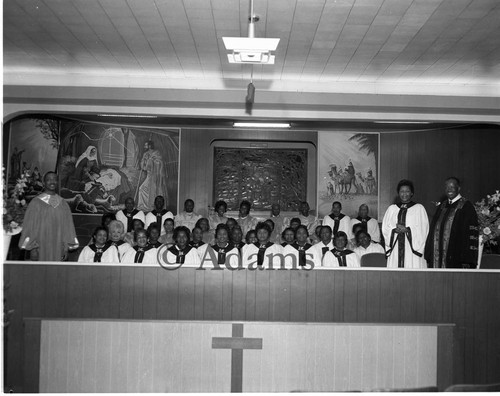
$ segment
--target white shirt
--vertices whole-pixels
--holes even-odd
[[[194,212],[189,213],[184,211],[180,213],[178,213],[175,217],[175,226],[183,226],[187,227],[191,232],[193,228],[194,228],[196,223],[202,216]]]

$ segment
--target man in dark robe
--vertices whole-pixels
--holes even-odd
[[[56,193],[58,185],[58,177],[56,173],[52,172],[48,172],[44,178],[45,190],[31,201],[26,212],[23,224],[23,229],[20,240],[19,247],[30,251],[30,259],[34,261],[66,261],[68,250],[76,249],[78,246],[75,229],[71,212],[69,207],[65,200]]]
[[[478,244],[478,221],[476,212],[472,203],[460,195],[460,182],[458,178],[454,177],[450,177],[445,182],[445,192],[447,199],[440,203],[434,216],[431,225],[429,234],[426,242],[425,257],[429,268],[474,268],[477,266]]]

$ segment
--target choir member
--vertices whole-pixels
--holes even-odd
[[[429,229],[428,216],[423,206],[411,200],[414,194],[414,186],[412,182],[408,180],[401,180],[398,184],[397,191],[399,198],[399,202],[388,207],[383,219],[382,230],[386,245],[386,254],[388,258],[387,265],[388,268],[427,268],[427,264],[423,256],[425,244]]]
[[[157,249],[163,244],[159,241],[160,235],[160,231],[161,227],[156,222],[152,222],[147,229],[147,233],[149,237],[148,240],[148,245]]]
[[[246,244],[249,245],[257,242],[257,235],[255,230],[250,230],[246,233],[245,238]]]
[[[295,232],[299,225],[300,226],[301,224],[301,220],[298,218],[293,218],[290,220],[290,224],[289,227]],[[309,231],[309,226],[308,229]]]
[[[268,224],[263,222],[259,222],[256,227],[257,239],[256,243],[247,245],[244,249],[243,254],[243,267],[247,268],[249,267],[253,269],[260,268],[273,268],[278,269],[285,265],[282,255],[283,251],[280,245],[270,242],[271,230]]]
[[[355,223],[352,227],[351,233],[353,236],[348,242],[347,248],[354,251],[355,248],[358,247],[358,242],[356,236],[356,235],[359,231],[366,230],[362,223]]]
[[[180,213],[175,216],[175,224],[178,226],[185,226],[190,230],[194,228],[196,223],[202,216],[194,212],[195,202],[191,199],[186,199],[184,203],[184,211]]]
[[[155,247],[148,245],[148,235],[147,231],[143,229],[140,229],[134,232],[134,236],[135,246],[127,251],[122,258],[122,263],[129,264],[157,264],[157,250]]]
[[[430,231],[426,244],[425,252],[425,256],[429,268],[476,268],[477,262],[479,237],[478,218],[473,204],[468,200],[460,195],[460,182],[458,178],[454,177],[450,177],[445,182],[445,192],[447,199],[440,203],[432,220]]]
[[[330,226],[321,226],[320,233],[320,242],[319,242],[313,246],[321,260],[323,259],[326,253],[334,248],[332,237],[332,231]]]
[[[164,233],[160,236],[159,241],[161,244],[165,244],[168,246],[172,246],[174,243],[173,235],[174,233],[174,219],[168,218],[164,221],[163,225]]]
[[[216,243],[210,246],[210,259],[216,261],[213,263],[215,267],[217,263],[219,265],[228,266],[232,268],[238,268],[240,265],[240,257],[238,249],[229,239],[229,230],[226,224],[219,224],[217,227],[215,235],[216,235],[215,241]]]
[[[190,232],[188,228],[184,226],[179,226],[174,229],[174,236],[175,244],[161,253],[159,257],[161,265],[166,267],[177,268],[185,264],[190,265],[199,266],[201,261],[196,248],[189,245],[190,237]]]
[[[380,244],[375,242],[371,240],[371,235],[364,229],[356,233],[357,246],[354,250],[360,261],[363,255],[370,253],[380,253],[385,254],[384,248]]]
[[[174,218],[173,213],[164,208],[165,204],[165,200],[163,196],[160,195],[155,198],[154,203],[155,208],[145,216],[145,227],[148,228],[152,223],[156,223],[161,226],[167,218]],[[160,229],[160,234],[164,234],[164,230]]]
[[[300,225],[297,229],[295,234],[296,236],[296,241],[291,244],[284,247],[283,250],[283,254],[285,257],[285,264],[286,268],[302,268],[311,269],[321,266],[321,257],[308,241],[309,234],[306,226]]]
[[[214,208],[214,213],[209,216],[209,226],[211,230],[215,230],[217,226],[217,225],[222,224],[227,224],[226,223],[228,219],[225,215],[227,211],[227,204],[224,200],[220,200],[215,203]]]
[[[237,223],[236,225],[231,231],[230,236],[230,240],[233,244],[238,250],[241,257],[242,254],[242,250],[245,245],[246,245],[244,241],[243,240],[243,233],[240,226]]]
[[[300,220],[300,224],[302,224],[306,226],[308,230],[309,234],[312,234],[318,224],[318,219],[314,216],[310,214],[310,207],[308,203],[309,202],[304,201],[300,203],[299,210],[298,219]]]
[[[365,226],[365,230],[371,237],[374,242],[378,243],[381,241],[380,236],[380,232],[379,225],[377,219],[372,218],[368,216],[369,212],[368,205],[362,204],[359,208],[357,217],[351,220],[351,226],[357,223],[361,223]]]
[[[339,231],[345,232],[349,239],[353,239],[351,221],[350,217],[342,213],[341,214],[342,205],[339,201],[335,201],[332,205],[332,212],[324,217],[322,225],[330,226],[334,236]]]
[[[195,226],[196,227],[201,228],[201,229],[203,233],[203,241],[208,244],[209,244],[213,243],[214,239],[214,234],[215,234],[214,230],[210,230],[209,223],[208,219],[201,217],[197,222]]]
[[[281,235],[283,231],[286,227],[288,222],[287,218],[281,215],[281,209],[279,203],[274,203],[271,207],[270,219],[274,224],[274,228],[271,237],[271,241],[275,243],[281,243]]]
[[[295,242],[295,231],[292,227],[288,227],[283,231],[281,236],[283,241],[281,244],[281,245],[283,248]]]
[[[320,234],[322,225],[317,225],[314,231],[314,234],[310,235],[309,239],[311,244],[313,244],[313,245],[321,241],[321,239]]]
[[[236,220],[237,219],[232,218],[228,218],[226,224],[228,228],[229,232],[230,233],[235,226],[239,226]]]
[[[133,246],[135,245],[135,233],[139,230],[144,229],[144,222],[137,218],[134,218],[132,222],[132,231],[125,233],[124,238],[124,240]]]
[[[203,241],[203,232],[201,228],[199,227],[194,227],[191,234],[191,240],[189,243],[189,245],[196,249],[201,260],[203,258],[207,249],[209,245]]]
[[[248,200],[244,200],[240,203],[239,212],[239,216],[237,220],[238,223],[242,229],[244,234],[250,230],[255,228],[258,221],[257,219],[249,214],[251,209],[251,204]]]
[[[107,228],[109,233],[109,228],[108,228],[111,221],[116,220],[116,215],[113,213],[104,213],[102,216],[101,221],[101,225]]]
[[[78,262],[91,263],[91,262],[110,263],[119,263],[118,250],[108,239],[108,232],[106,227],[100,226],[95,229],[93,236],[93,243],[84,247],[79,256]]]
[[[348,238],[346,233],[342,231],[338,231],[334,238],[334,248],[326,253],[323,259],[323,263],[322,263],[324,267],[360,267],[360,262],[358,256],[351,250],[346,248],[347,246]]]
[[[117,220],[113,220],[109,225],[109,240],[113,246],[117,248],[120,261],[126,251],[132,248],[132,245],[127,242],[123,240],[124,234],[124,227],[122,222]]]
[[[121,210],[116,213],[116,219],[120,221],[124,224],[124,228],[126,232],[133,232],[133,220],[137,219],[141,220],[144,225],[145,223],[145,217],[144,213],[136,208],[134,200],[132,197],[128,197],[125,201],[125,209]]]

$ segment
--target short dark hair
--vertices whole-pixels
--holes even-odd
[[[178,236],[180,232],[185,232],[187,236],[187,239],[190,240],[191,238],[191,233],[189,229],[185,226],[179,226],[174,229],[172,238],[173,238],[174,241],[177,241]]]
[[[173,218],[166,218],[163,223],[163,225],[168,222],[171,221],[174,225],[175,223],[175,222]]]
[[[332,232],[332,228],[330,226],[326,225],[322,225],[321,228],[322,231],[325,227],[326,228],[330,231],[331,234]]]
[[[226,230],[226,231],[229,236],[230,230],[229,232],[229,227],[225,224],[221,223],[217,225],[215,232],[215,237],[216,237],[219,231],[222,230]]]
[[[220,200],[216,202],[214,206],[215,211],[217,212],[219,207],[222,206],[224,206],[225,210],[227,211],[228,206],[226,202],[224,200]]]
[[[309,236],[309,232],[306,226],[301,224],[301,225],[298,226],[295,232],[295,236],[296,235],[298,230],[300,229],[304,229],[306,232],[307,236]]]
[[[458,186],[460,186],[460,182],[459,178],[454,176],[452,176],[448,177],[445,181],[446,182],[451,180],[455,180],[455,182],[456,182]]]
[[[51,174],[53,174],[57,176],[57,173],[53,171],[50,171],[46,172],[43,178],[43,182],[45,183],[46,182],[46,178]]]
[[[137,241],[137,237],[138,233],[143,232],[146,234],[146,238],[149,238],[149,232],[147,230],[143,229],[138,229],[140,230],[134,231],[134,241]]]
[[[414,186],[412,181],[405,179],[404,179],[400,181],[399,182],[397,186],[397,192],[398,194],[401,188],[401,187],[405,186],[409,187],[413,195],[414,191]]]
[[[252,205],[250,202],[251,201],[245,200],[244,200],[242,201],[241,202],[239,206],[240,208],[244,205],[248,206],[250,209]]]
[[[106,232],[107,235],[108,233],[108,231],[106,227],[102,226],[99,226],[95,228],[93,233],[92,235],[95,240],[95,238],[96,236],[99,231],[101,231],[101,230]]]
[[[362,234],[363,234],[367,235],[371,242],[371,237],[369,233],[366,230],[362,229],[363,230],[359,230],[355,235],[355,239],[357,243],[359,243],[359,239]]]
[[[104,225],[107,219],[110,219],[110,221],[115,220],[116,220],[116,217],[114,213],[105,213],[104,215],[103,213],[101,220],[101,224]]]
[[[332,207],[336,204],[338,204],[342,210],[342,205],[340,201],[335,201],[332,203]]]
[[[184,205],[189,202],[193,203],[194,206],[194,201],[191,199],[189,198],[185,200]]]
[[[151,230],[155,229],[161,232],[161,229],[157,222],[154,222],[150,224],[147,229],[148,234],[152,233],[151,232]]]
[[[301,220],[299,218],[295,217],[296,218],[292,218],[290,221],[290,225],[292,222],[298,222],[300,226],[301,222]]]
[[[336,239],[341,237],[345,237],[347,241],[348,239],[347,234],[343,231],[338,231],[335,235],[333,239],[335,240]]]
[[[288,227],[286,228],[285,228],[281,234],[281,237],[284,241],[285,233],[289,231],[293,232],[294,236],[295,239],[295,230],[293,228],[289,227]]]
[[[137,221],[139,221],[141,223],[141,227],[144,228],[144,224],[145,225],[143,221],[137,218],[136,218],[132,220],[132,224],[133,224]]]
[[[269,225],[270,224],[268,224],[264,222],[261,222],[257,223],[255,230],[257,232],[262,229],[266,230],[267,231],[269,236],[271,235],[272,231]]]
[[[268,223],[268,222],[272,224],[272,228],[274,231],[275,225],[274,221],[270,220],[272,219],[266,219],[265,222]]]

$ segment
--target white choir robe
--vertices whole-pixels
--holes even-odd
[[[226,256],[226,260],[224,264],[218,264],[218,252],[212,247],[215,245],[206,245],[201,246],[206,246],[204,254],[201,258],[201,264],[204,268],[208,268],[220,266],[220,268],[229,268],[229,266],[234,269],[240,267],[241,259],[238,248],[233,245],[228,243],[226,246],[227,251],[225,251]]]
[[[121,261],[123,256],[128,250],[132,248],[132,245],[128,243],[125,241],[118,241],[116,245],[114,246],[116,246],[118,250],[118,255],[121,263]]]
[[[283,249],[283,254],[285,257],[285,268],[290,269],[294,268],[298,269],[302,268],[299,264],[299,252],[295,246],[295,244],[290,245],[286,245]],[[304,268],[308,270],[313,268],[317,268],[321,266],[321,256],[319,256],[316,249],[311,245],[306,251],[306,265]],[[293,265],[295,262],[295,266]]]
[[[329,252],[331,250],[334,248],[333,243],[333,241],[331,241],[326,245],[321,241],[313,245],[313,249],[317,250],[316,251],[317,256],[320,258],[320,265],[322,265],[322,263],[324,256],[323,252],[323,248],[327,247]]]
[[[347,235],[348,240],[352,239],[353,237],[352,233],[351,220],[349,216],[345,215],[344,215],[341,220],[340,218],[339,227],[337,231],[342,231],[346,233]],[[332,234],[334,231],[335,222],[330,215],[326,215],[323,220],[322,225],[325,226],[330,226],[332,230]]]
[[[150,248],[150,249],[144,252],[144,257],[141,263],[135,263],[138,264],[158,264],[157,253],[158,253],[158,249],[154,248]],[[123,255],[121,263],[128,264],[134,264],[135,257],[137,252],[135,248],[130,248],[132,249],[127,250],[125,254]]]
[[[314,216],[312,215],[304,216],[301,214],[296,215],[298,216],[293,216],[292,218],[296,217],[301,220],[301,225],[302,225],[306,226],[310,235],[314,234],[315,230],[315,229],[319,223],[318,219]]]
[[[263,261],[261,268],[268,268],[272,267],[274,269],[278,269],[285,265],[283,258],[283,250],[282,246],[277,244],[272,243],[265,251]],[[257,264],[258,258],[259,247],[254,244],[248,244],[243,249],[243,254],[242,263],[244,268],[248,268],[251,264],[252,269],[260,268]],[[269,257],[270,254],[273,257]],[[260,245],[259,243],[256,244]]]
[[[103,252],[100,263],[114,263],[118,264],[120,261],[118,255],[118,251],[116,247],[111,245]],[[78,258],[78,262],[93,263],[94,261],[95,252],[91,248],[89,244],[83,248]]]
[[[337,258],[333,253],[334,252],[330,251],[325,254],[325,255],[323,259],[323,267],[341,267]],[[360,262],[358,257],[354,252],[350,251],[351,253],[346,255],[346,263],[348,268],[355,268],[360,267]]]
[[[245,236],[247,232],[255,228],[258,222],[258,220],[254,217],[250,215],[248,215],[248,216],[244,218],[238,217],[237,222],[240,226],[242,230],[243,234],[243,236]]]
[[[380,242],[380,230],[379,225],[377,220],[373,218],[369,218],[371,219],[366,223],[367,225],[367,230],[373,242]],[[352,231],[352,227],[356,224],[361,222],[358,218],[355,218],[351,219],[351,233]]]
[[[159,234],[161,235],[165,234],[165,230],[164,229],[163,224],[166,219],[174,219],[174,216],[172,212],[168,211],[166,213],[162,215],[161,220],[161,224],[159,224],[161,233]],[[153,212],[149,212],[145,217],[145,229],[147,229],[152,223],[157,222],[157,218]]]
[[[423,256],[426,240],[429,230],[429,226],[428,217],[425,208],[420,204],[416,204],[407,209],[406,220],[406,227],[411,228],[412,242],[414,250],[422,254],[422,257],[419,257],[412,252],[407,236],[405,234],[405,247],[404,268],[427,268],[427,263]],[[395,228],[398,222],[398,214],[400,209],[397,204],[392,204],[387,210],[384,216],[382,226],[382,230],[386,246],[386,251],[389,251],[392,230]],[[398,250],[397,233],[394,237],[396,242],[393,250],[387,259],[387,268],[398,268]]]
[[[184,211],[182,212],[177,214],[175,217],[174,221],[175,227],[181,226],[185,226],[186,227],[191,231],[192,231],[196,224],[196,223],[202,216],[194,212],[189,213]]]
[[[119,210],[115,215],[117,220],[121,221],[124,226],[124,232],[128,232],[127,226],[128,224],[128,219],[123,210]],[[132,215],[132,219],[138,219],[142,221],[145,225],[145,216],[143,212],[139,210],[133,217]]]
[[[203,242],[203,244],[197,247],[193,245],[190,243],[191,246],[196,249],[197,252],[200,258],[201,261],[205,255],[207,250],[210,245],[207,243]]]
[[[177,263],[177,256],[169,250],[161,247],[162,251],[159,258],[160,264],[164,265],[168,267],[179,267],[186,263],[186,265],[199,267],[201,261],[197,249],[189,246],[191,248],[187,254],[185,254],[184,264]],[[170,249],[174,247],[179,250],[178,246],[174,245],[168,249]]]
[[[385,254],[385,251],[383,247],[378,243],[376,243],[372,241],[366,250],[364,247],[360,246],[355,248],[354,251],[360,260],[363,255],[370,253],[380,253]]]

